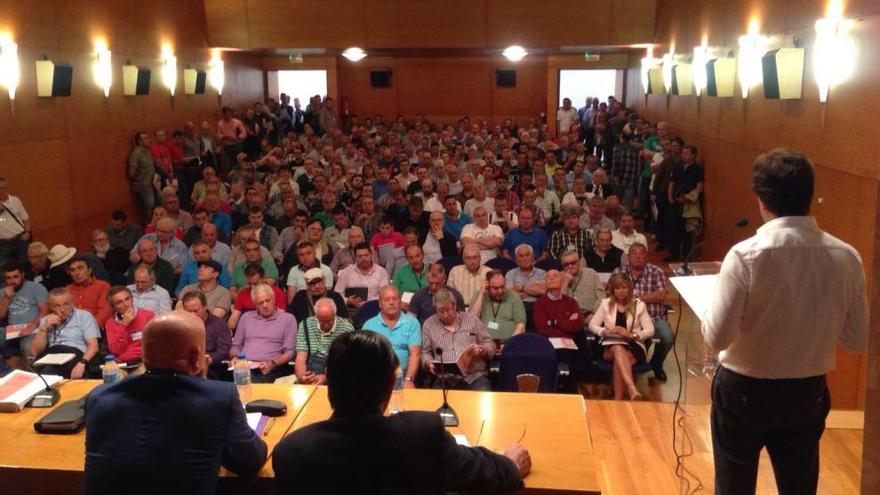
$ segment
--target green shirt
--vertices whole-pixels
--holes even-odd
[[[341,334],[354,331],[354,328],[350,322],[337,316],[335,324],[332,330],[328,334],[324,334],[320,329],[318,321],[315,315],[307,318],[303,324],[298,325],[296,344],[296,351],[310,352],[310,355],[321,357],[327,357],[331,345],[335,338]]]
[[[406,292],[410,292],[414,293],[420,290],[428,284],[427,276],[428,272],[428,263],[423,264],[423,268],[421,274],[417,275],[410,264],[406,263],[395,270],[392,281],[392,283],[401,293]]]
[[[248,285],[247,280],[244,274],[245,269],[249,262],[245,261],[235,266],[232,275],[232,285],[240,289],[244,288]],[[265,258],[261,259],[261,265],[265,272],[265,278],[269,278],[278,280],[278,271],[277,267],[273,261]]]
[[[335,221],[333,217],[332,213],[321,211],[315,215],[315,219],[320,220],[323,224],[325,229],[331,226],[335,225]]]
[[[495,303],[491,298],[489,294],[485,293],[480,315],[480,319],[486,324],[488,331],[493,338],[505,341],[512,336],[515,326],[520,323],[525,324],[526,320],[526,313],[524,305],[520,297],[509,290],[507,290],[501,303]],[[471,302],[472,307],[479,293],[475,292]]]

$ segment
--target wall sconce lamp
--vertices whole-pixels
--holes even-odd
[[[747,34],[739,37],[739,52],[737,58],[737,66],[742,95],[743,99],[748,98],[749,92],[752,87],[762,80],[762,64],[761,59],[764,54],[767,38],[759,33],[759,24],[757,19],[754,18],[750,21]]]
[[[660,64],[660,60],[653,56],[653,46],[648,46],[646,50],[646,56],[641,59],[641,82],[645,94],[649,94],[649,86],[650,82],[649,77],[649,71],[655,68]]]
[[[0,38],[0,83],[7,89],[10,100],[14,100],[16,90],[20,80],[20,70],[17,49],[17,45],[9,35],[5,35]]]
[[[110,93],[110,89],[112,82],[112,75],[111,52],[108,48],[106,41],[99,39],[95,43],[96,60],[93,67],[95,81],[103,90],[105,98],[109,97]]]
[[[177,59],[170,44],[166,43],[162,45],[162,58],[163,64],[161,70],[161,75],[164,85],[169,89],[171,96],[174,96],[177,80]]]
[[[225,65],[223,59],[222,61],[220,50],[214,49],[212,52],[212,56],[209,65],[209,69],[208,76],[210,84],[218,91],[218,95],[222,95],[225,79],[224,69]]]
[[[701,45],[694,47],[693,52],[692,68],[694,93],[698,96],[702,94],[706,87],[707,81],[707,73],[708,53],[707,38],[705,35],[702,40]]]
[[[816,38],[814,49],[814,75],[819,88],[819,102],[826,102],[831,87],[844,81],[851,76],[855,68],[856,48],[852,39],[848,36],[848,32],[852,25],[852,21],[843,17],[843,5],[841,0],[830,0],[826,10],[826,17],[815,22]]]

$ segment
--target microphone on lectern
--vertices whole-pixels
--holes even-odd
[[[684,276],[693,274],[693,270],[689,267],[689,263],[696,249],[705,245],[738,228],[742,228],[748,225],[748,220],[745,218],[740,218],[734,225],[723,230],[719,233],[706,239],[692,247],[692,248],[688,253],[682,265],[674,271],[677,275]]]

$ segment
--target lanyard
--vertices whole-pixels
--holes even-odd
[[[502,303],[495,303],[493,300],[492,303],[493,321],[497,321],[498,313],[500,311],[500,307]]]

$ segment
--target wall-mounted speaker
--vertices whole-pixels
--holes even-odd
[[[690,64],[678,64],[673,67],[672,76],[671,94],[676,95],[692,95],[694,87],[693,80],[693,66]]]
[[[762,57],[763,86],[765,99],[801,99],[802,91],[804,71],[804,60],[805,54],[803,48],[782,48],[769,51]]]
[[[151,69],[141,69],[139,68],[137,72],[136,87],[135,95],[148,95],[150,91],[151,73]]]
[[[663,79],[663,72],[662,68],[659,67],[655,68],[648,69],[648,94],[661,95],[666,94],[665,85]]]
[[[57,65],[49,60],[36,60],[37,84],[37,95],[40,97],[62,97],[71,95],[73,72],[73,67],[65,65]]]
[[[709,61],[706,66],[707,78],[706,92],[708,96],[715,97],[733,97],[736,74],[736,61],[732,58],[719,58]]]
[[[123,66],[123,94],[127,96],[144,95],[148,95],[149,93],[151,71],[148,69],[140,69],[133,65],[128,64]]]
[[[206,72],[194,69],[188,69],[190,68],[184,70],[184,89],[186,95],[200,94],[204,94],[206,81]]]
[[[370,81],[372,87],[382,87],[380,88],[390,87],[391,83],[391,70],[387,69],[376,69],[370,71]]]
[[[496,75],[496,86],[504,88],[512,88],[516,87],[516,79],[517,75],[516,70],[512,69],[496,69],[495,73]]]

